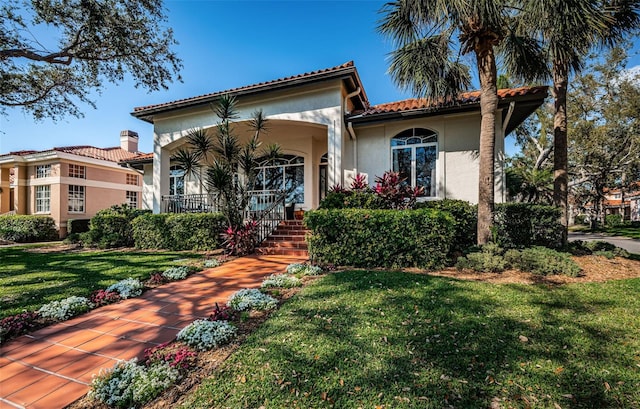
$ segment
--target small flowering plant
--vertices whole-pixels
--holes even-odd
[[[214,258],[210,259],[204,260],[203,265],[204,268],[214,268],[219,266],[223,263],[217,258]]]
[[[318,275],[322,273],[322,269],[318,266],[307,264],[303,264],[295,263],[293,264],[289,264],[286,269],[287,274],[294,275],[309,276],[313,276]]]
[[[102,289],[100,289],[93,292],[90,297],[90,302],[96,307],[112,304],[118,302],[122,299],[119,293],[115,291],[109,291]]]
[[[227,305],[237,311],[242,311],[254,309],[257,310],[266,310],[275,308],[278,302],[275,298],[263,293],[257,289],[244,289],[236,292],[228,299]]]
[[[185,266],[178,266],[176,267],[172,267],[165,270],[162,274],[163,277],[170,281],[181,280],[186,278],[190,271],[189,267]]]
[[[126,361],[119,361],[112,369],[101,370],[99,375],[93,379],[89,393],[89,397],[103,402],[110,406],[121,408],[128,408],[137,406],[145,403],[152,399],[180,379],[180,373],[178,369],[170,366],[167,362],[157,362],[148,367],[137,364],[137,359]]]
[[[6,340],[30,331],[38,327],[37,319],[41,316],[36,312],[25,312],[4,318],[0,322],[0,342],[4,342]]]
[[[143,285],[140,280],[132,278],[127,278],[109,286],[106,290],[110,292],[114,291],[118,292],[121,298],[125,299],[138,296],[142,293],[143,289]]]
[[[300,279],[292,275],[286,274],[273,274],[264,280],[261,285],[261,288],[289,288],[298,287],[302,285],[302,283]]]
[[[43,318],[48,318],[60,321],[68,320],[70,318],[88,311],[93,307],[89,299],[85,297],[73,296],[59,301],[53,301],[42,306],[38,312]]]
[[[213,312],[208,319],[212,321],[233,321],[236,316],[236,311],[228,306],[224,304],[221,308],[216,302],[215,307]]]
[[[227,321],[196,320],[180,331],[177,336],[177,340],[182,341],[194,348],[201,351],[213,349],[230,341],[236,335],[236,328]]]
[[[148,281],[149,284],[154,286],[159,285],[161,285],[167,282],[168,280],[164,277],[162,273],[152,273]]]
[[[144,354],[144,364],[147,366],[151,366],[157,363],[167,363],[172,367],[182,370],[188,370],[195,367],[197,354],[194,350],[187,346],[176,343],[169,343],[167,342],[154,347],[145,349]]]

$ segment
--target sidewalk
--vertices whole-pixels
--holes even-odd
[[[0,409],[31,408],[63,408],[86,394],[93,375],[98,373],[101,368],[110,368],[119,360],[126,360],[136,357],[141,358],[144,349],[174,339],[180,329],[196,319],[209,317],[215,302],[224,303],[232,293],[240,289],[258,287],[265,277],[274,273],[284,273],[287,264],[304,261],[302,257],[280,256],[250,256],[236,259],[226,263],[219,267],[199,272],[184,280],[167,284],[145,292],[142,296],[99,308],[71,320],[53,325],[15,339],[0,347]]]

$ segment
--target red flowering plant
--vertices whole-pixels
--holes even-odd
[[[150,366],[155,363],[160,362],[166,362],[172,367],[183,370],[188,370],[196,366],[197,353],[189,347],[179,343],[171,343],[167,342],[154,347],[148,348],[144,350],[143,361],[145,365]]]
[[[257,229],[257,222],[253,220],[241,226],[237,227],[229,226],[223,234],[223,236],[225,247],[228,253],[232,255],[244,255],[253,253],[257,243],[256,233]]]
[[[36,312],[24,312],[22,313],[7,317],[0,321],[0,342],[10,339],[22,334],[38,328],[40,325],[37,320],[41,316]]]
[[[102,289],[100,289],[93,292],[90,297],[90,302],[97,307],[115,303],[120,301],[122,299],[120,295],[117,291],[109,291]]]
[[[236,311],[228,306],[224,304],[221,308],[216,301],[215,306],[213,313],[207,318],[211,321],[233,321],[236,317]]]

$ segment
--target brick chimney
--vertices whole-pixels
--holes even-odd
[[[120,145],[122,149],[133,153],[138,152],[138,144],[139,140],[138,133],[134,131],[128,130],[123,130],[120,134]]]

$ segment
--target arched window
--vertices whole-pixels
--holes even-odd
[[[169,179],[169,195],[184,195],[184,170],[178,166],[170,166]]]
[[[260,165],[257,169],[258,173],[255,186],[255,190],[284,190],[287,194],[286,202],[304,204],[304,158],[299,156],[291,155],[283,155],[277,159],[259,160]]]
[[[420,186],[424,187],[424,196],[428,197],[432,197],[436,196],[436,171],[437,147],[437,133],[431,130],[422,128],[413,128],[404,131],[398,134],[391,139],[392,160],[392,170],[400,173],[412,187]]]

